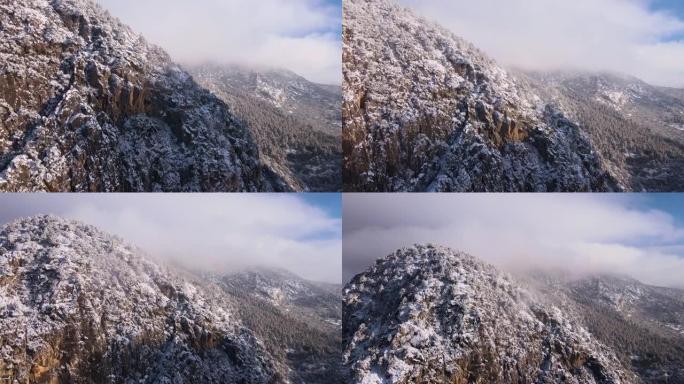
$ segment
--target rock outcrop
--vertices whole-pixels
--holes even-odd
[[[280,373],[282,369],[252,332],[242,325],[237,315],[236,302],[216,288],[181,278],[179,274],[152,262],[138,250],[93,227],[48,216],[40,216],[15,222],[0,228],[0,378],[11,383],[111,383],[172,383],[276,383],[284,380]]]
[[[558,109],[540,99],[524,81],[509,74],[476,48],[444,29],[418,17],[389,0],[351,0],[344,3],[343,56],[343,120],[344,188],[348,191],[606,191],[621,189],[603,166],[589,139],[576,123],[572,122]]]
[[[398,251],[380,260],[365,272],[356,276],[344,289],[343,326],[344,360],[350,374],[350,382],[368,384],[379,383],[544,383],[637,383],[638,379],[621,365],[614,353],[587,331],[573,315],[549,304],[517,281],[469,255],[440,247],[418,245]]]
[[[223,102],[200,87],[160,49],[151,45],[89,0],[1,0],[0,6],[0,189],[4,191],[258,191],[287,190],[292,189],[260,162],[258,150],[248,129],[231,115]]]

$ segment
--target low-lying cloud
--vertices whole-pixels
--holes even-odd
[[[643,207],[638,198],[623,196],[493,194],[471,195],[425,195],[392,195],[348,195],[344,197],[343,251],[344,257],[343,273],[345,281],[363,271],[375,261],[399,248],[417,243],[430,243],[447,246],[470,253],[505,269],[516,271],[539,268],[560,269],[579,274],[592,273],[612,273],[625,274],[651,284],[684,287],[684,229],[666,212]]]
[[[52,214],[94,225],[110,233],[118,235],[128,242],[140,247],[154,256],[191,268],[228,272],[251,266],[263,266],[287,269],[308,279],[339,283],[341,267],[341,220],[299,197],[282,195],[214,194],[144,194],[124,195],[112,194],[90,195],[39,195],[20,194],[0,196],[0,224],[19,218],[40,214]]]
[[[341,4],[330,0],[194,0],[96,0],[113,14],[149,40],[167,50],[176,61],[191,65],[207,62],[222,63],[234,63],[252,66],[282,67],[293,71],[313,81],[334,84],[341,83],[341,38],[339,30],[341,23]]]
[[[684,38],[676,38],[684,35],[684,20],[673,14],[651,9],[649,0],[477,0],[400,0],[403,4],[436,21],[473,43],[503,64],[531,70],[552,70],[561,69],[620,72],[630,74],[655,85],[684,87]]]

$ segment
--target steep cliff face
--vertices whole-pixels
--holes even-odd
[[[148,44],[140,37],[111,17],[90,0],[1,0],[0,5],[0,72],[0,190],[9,191],[229,191],[288,190],[289,186],[259,162],[258,150],[248,130],[231,115],[223,102],[200,87],[161,50]]]
[[[565,383],[635,383],[639,380],[622,366],[614,354],[586,330],[576,318],[543,300],[514,280],[471,256],[444,248],[429,246],[417,246],[400,250],[380,260],[366,272],[355,277],[344,289],[343,323],[344,359],[352,383],[528,383],[532,382]]]
[[[343,59],[344,82],[343,87],[343,141],[345,189],[368,191],[602,191],[620,188],[603,168],[600,159],[581,130],[558,110],[537,97],[525,82],[512,76],[471,45],[443,29],[417,17],[388,0],[352,0],[344,2]]]
[[[121,240],[101,232],[93,227],[48,216],[19,220],[0,229],[0,378],[9,382],[36,383],[171,383],[261,383],[282,382],[282,367],[265,351],[264,347],[237,317],[236,302],[216,288],[193,282],[140,256],[140,251],[124,244]]]
[[[205,65],[189,69],[196,81],[228,104],[232,113],[247,124],[258,146],[261,160],[296,190],[322,192],[340,191],[342,187],[341,122],[340,112],[341,91],[339,87],[315,84],[287,70],[260,70],[231,65]]]

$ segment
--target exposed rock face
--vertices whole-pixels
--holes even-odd
[[[401,250],[380,260],[366,272],[355,277],[345,288],[343,302],[343,337],[345,348],[344,361],[349,370],[351,382],[360,383],[540,383],[635,383],[639,380],[622,366],[614,354],[586,330],[577,319],[540,299],[530,290],[523,288],[518,282],[470,256],[444,248],[429,246],[417,246]]]
[[[92,227],[47,216],[40,216],[6,225],[0,231],[0,379],[23,383],[248,383],[274,383],[283,381],[278,372],[282,370],[252,333],[241,325],[234,301],[219,290],[184,279],[140,256],[139,251]]]
[[[313,83],[287,70],[257,70],[231,65],[205,65],[189,69],[198,83],[215,94],[228,104],[232,113],[246,123],[252,132],[259,149],[261,160],[291,186],[298,191],[319,191],[323,192],[338,191],[342,189],[341,119],[340,115],[341,87]]]
[[[344,3],[343,58],[343,117],[344,189],[350,191],[604,191],[621,189],[603,167],[589,140],[579,127],[558,110],[540,99],[525,82],[512,76],[475,48],[444,29],[419,18],[388,0],[351,0]]]
[[[161,50],[148,44],[140,37],[111,17],[90,0],[0,0],[0,7],[0,174],[0,190],[9,191],[263,191],[292,189],[260,162],[258,150],[248,129],[231,115],[223,102],[200,87]]]

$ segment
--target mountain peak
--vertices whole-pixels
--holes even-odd
[[[43,225],[55,224],[68,223],[73,223],[73,221],[69,220],[57,215],[53,214],[38,214],[30,216],[18,218],[10,223],[13,224],[18,224],[39,223]],[[9,225],[6,224],[2,226]]]
[[[160,382],[185,381],[200,374],[207,383],[268,382],[275,378],[278,364],[263,348],[249,330],[245,329],[236,314],[233,298],[218,295],[215,290],[198,284],[150,260],[138,250],[92,226],[48,215],[41,215],[15,221],[4,226],[0,232],[0,338],[3,346],[0,350],[0,366],[3,377],[15,381],[58,382],[68,378],[85,382],[105,382],[111,377],[140,378],[155,376]],[[55,358],[55,351],[61,351]]]
[[[507,275],[469,255],[446,248],[427,245],[419,245],[399,250],[378,262],[366,272],[357,276],[345,289],[343,333],[346,347],[345,360],[356,381],[367,383],[402,382],[454,382],[479,380],[494,383],[551,381],[570,378],[585,383],[616,383],[629,378],[613,355],[575,320],[554,307],[540,304],[532,293]]]
[[[481,269],[491,268],[491,267],[472,256],[466,253],[454,250],[452,248],[425,243],[402,248],[389,255],[384,258],[377,260],[370,273],[377,270],[392,268],[406,269],[410,271],[423,271],[427,273],[434,271],[440,272],[454,266],[466,266]]]

